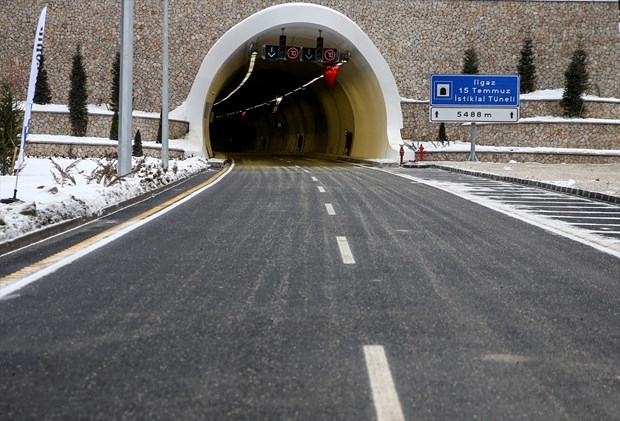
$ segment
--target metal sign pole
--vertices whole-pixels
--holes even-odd
[[[132,85],[133,43],[133,18],[134,0],[124,0],[122,4],[121,47],[120,91],[119,106],[119,134],[117,175],[124,176],[130,173],[132,168],[132,90]]]
[[[468,161],[472,161],[476,162],[478,161],[475,150],[476,148],[476,138],[477,130],[476,123],[474,122],[472,123],[471,123],[470,148],[470,155],[468,159]]]

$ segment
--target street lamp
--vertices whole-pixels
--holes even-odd
[[[168,170],[169,150],[169,123],[168,119],[169,103],[169,91],[168,80],[169,74],[168,37],[168,0],[164,0],[163,35],[163,48],[162,89],[162,117],[162,148],[161,153],[162,165],[164,170]]]
[[[130,173],[132,168],[131,156],[132,152],[132,86],[133,40],[133,0],[122,1],[121,47],[120,91],[119,106],[119,130],[118,153],[117,176],[124,176]]]

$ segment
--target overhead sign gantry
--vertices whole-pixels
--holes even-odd
[[[324,48],[324,39],[321,35],[317,38],[316,47],[290,46],[286,45],[286,35],[284,35],[284,28],[282,28],[282,33],[279,40],[279,45],[263,45],[263,51],[262,58],[266,60],[310,61],[326,63],[334,63],[340,60],[340,55],[338,49],[332,48]]]

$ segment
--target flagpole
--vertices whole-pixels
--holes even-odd
[[[35,36],[31,65],[28,90],[24,113],[22,133],[20,144],[20,150],[14,172],[16,177],[13,197],[11,201],[17,201],[18,181],[20,172],[23,166],[25,146],[30,121],[38,71],[42,52],[47,4],[43,9],[40,15]]]

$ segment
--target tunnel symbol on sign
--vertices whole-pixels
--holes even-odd
[[[447,83],[437,83],[436,86],[435,84],[436,88],[435,96],[441,98],[450,98],[451,96],[451,84]]]

